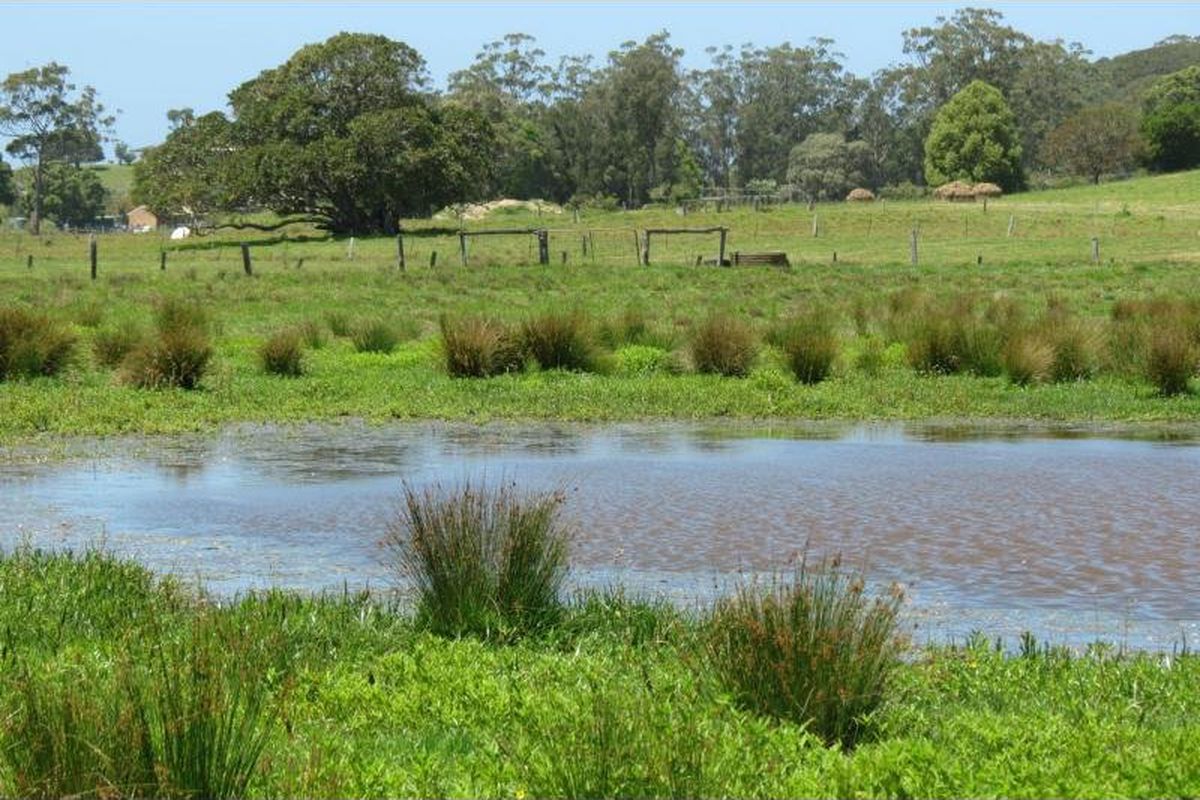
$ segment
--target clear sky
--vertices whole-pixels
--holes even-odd
[[[1149,46],[1173,33],[1200,34],[1200,3],[1069,3],[817,2],[693,3],[678,2],[542,3],[462,2],[426,3],[15,3],[0,1],[0,76],[55,60],[70,67],[76,83],[93,85],[109,109],[120,109],[115,135],[135,147],[159,142],[166,135],[166,110],[190,105],[200,113],[224,108],[227,92],[264,69],[278,65],[303,44],[319,41],[341,30],[378,33],[407,42],[422,54],[439,89],[451,72],[468,66],[483,44],[515,31],[534,35],[553,63],[560,55],[592,53],[599,60],[625,40],[639,40],[664,28],[685,52],[685,67],[703,66],[707,45],[803,43],[816,36],[834,39],[850,71],[864,75],[902,59],[902,30],[931,23],[962,5],[988,6],[1001,11],[1010,25],[1037,38],[1082,42],[1097,58]]]

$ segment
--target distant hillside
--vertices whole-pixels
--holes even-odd
[[[1160,77],[1200,63],[1200,36],[1181,36],[1170,37],[1149,48],[1129,52],[1110,58],[1102,58],[1093,63],[1096,73],[1095,89],[1097,102],[1113,100],[1140,106],[1142,97],[1147,89]]]
[[[1119,212],[1126,209],[1132,212],[1152,211],[1156,213],[1171,212],[1195,217],[1199,210],[1195,201],[1200,195],[1200,169],[1168,174],[1142,177],[1099,184],[1021,193],[1006,198],[1006,202],[1027,205],[1053,205],[1067,211],[1070,206],[1083,214],[1094,211]]]

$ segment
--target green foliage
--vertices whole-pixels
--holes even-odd
[[[403,504],[384,541],[394,555],[394,569],[416,593],[421,620],[437,633],[449,636],[512,637],[529,633],[555,622],[561,613],[561,591],[568,567],[569,533],[558,518],[563,498],[560,494],[521,495],[511,484],[492,489],[466,485],[456,490],[405,488]]]
[[[738,702],[750,710],[805,725],[826,742],[852,748],[869,729],[871,716],[885,700],[903,648],[897,625],[902,594],[895,587],[889,597],[868,599],[864,593],[863,577],[842,571],[837,561],[810,566],[805,558],[790,581],[777,580],[769,590],[743,585],[734,597],[718,601],[707,624],[706,651],[708,662]]]
[[[197,389],[212,357],[212,348],[207,331],[207,316],[201,306],[195,303],[168,300],[160,305],[156,313],[156,332],[130,351],[122,365],[122,377],[126,383],[141,388],[179,388],[190,390]]]
[[[693,332],[690,347],[693,364],[697,372],[734,377],[744,377],[748,375],[758,352],[758,345],[753,328],[744,320],[725,313],[718,313],[710,316],[700,323]]]
[[[1159,170],[1170,171],[1192,168],[1200,164],[1200,102],[1187,102],[1166,106],[1143,118],[1142,129],[1147,141],[1148,159]]]
[[[508,372],[518,371],[524,367],[524,357],[519,336],[506,324],[493,318],[477,317],[452,318],[443,315],[439,322],[441,332],[443,353],[447,372],[453,377],[477,377],[484,378]]]
[[[69,329],[45,315],[17,307],[0,307],[0,381],[19,376],[31,377],[56,375],[65,368],[73,354],[76,338]]]
[[[842,134],[826,133],[814,133],[793,148],[790,154],[787,174],[788,182],[801,188],[806,196],[814,200],[842,200],[849,191],[865,182],[862,166],[866,157],[866,145],[861,142],[846,142]]]
[[[173,129],[161,145],[148,149],[134,166],[134,178],[131,195],[134,202],[147,205],[154,212],[165,217],[185,216],[194,219],[221,209],[232,203],[234,138],[233,124],[220,112],[212,112],[197,119],[189,116]]]
[[[97,362],[102,365],[110,368],[117,367],[124,359],[144,338],[144,331],[132,320],[125,319],[114,327],[97,330],[93,336],[92,349]]]
[[[288,377],[297,377],[304,373],[303,357],[304,347],[301,334],[297,329],[287,328],[272,334],[262,345],[259,353],[261,364],[266,373]]]
[[[1153,116],[1158,112],[1170,107],[1185,104],[1200,104],[1200,65],[1193,64],[1178,71],[1165,75],[1156,81],[1146,93],[1144,100],[1144,109],[1147,116]]]
[[[12,203],[16,197],[13,184],[13,172],[11,168],[7,163],[0,159],[0,205],[7,205]]]
[[[1077,175],[1086,176],[1097,184],[1102,175],[1124,173],[1132,169],[1144,147],[1138,129],[1138,116],[1131,108],[1117,103],[1085,108],[1065,120],[1047,136],[1041,156],[1042,163]]]
[[[938,111],[925,144],[925,171],[927,180],[935,185],[955,180],[997,183],[1007,192],[1022,188],[1024,181],[1021,165],[1021,148],[1015,118],[999,90],[981,81],[974,81],[955,95]]]
[[[93,170],[66,163],[53,163],[45,168],[42,202],[43,218],[52,220],[61,227],[78,227],[90,224],[103,213],[108,195],[97,173]],[[25,195],[22,211],[28,214],[33,214],[34,195]]]

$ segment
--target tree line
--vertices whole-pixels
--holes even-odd
[[[419,216],[449,204],[487,197],[545,198],[562,203],[636,207],[651,202],[674,202],[729,188],[770,193],[782,184],[810,199],[839,198],[855,186],[903,192],[956,179],[995,182],[1007,190],[1021,189],[1034,171],[1067,174],[1095,179],[1142,165],[1168,171],[1200,163],[1200,37],[1175,36],[1148,50],[1093,62],[1080,44],[1037,40],[1007,25],[999,11],[968,8],[902,34],[903,60],[866,78],[852,74],[830,39],[766,47],[709,47],[707,66],[688,70],[666,31],[621,46],[599,62],[589,56],[567,56],[552,65],[533,37],[517,33],[485,45],[469,66],[451,75],[446,92],[432,92],[422,56],[406,44],[377,35],[344,33],[300,49],[291,58],[229,92],[229,111],[196,116],[189,108],[170,112],[171,133],[135,165],[135,199],[170,217],[203,217],[219,210],[260,208],[307,219],[340,232],[393,232],[400,217]],[[31,208],[38,217],[46,180],[66,180],[64,143],[21,127],[20,100],[53,80],[30,72],[9,77],[0,96],[0,133],[17,134],[8,151],[34,165],[42,182]],[[87,131],[80,145],[108,122],[89,87],[80,97],[60,100],[69,110],[58,129]]]

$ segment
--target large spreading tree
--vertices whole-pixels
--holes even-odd
[[[266,71],[230,93],[231,120],[217,113],[196,119],[189,114],[172,121],[176,126],[163,146],[147,154],[144,167],[136,173],[135,194],[161,213],[172,214],[249,206],[266,208],[284,215],[300,215],[338,233],[395,233],[401,217],[425,214],[442,205],[472,198],[486,187],[494,136],[481,114],[456,104],[440,104],[425,89],[424,63],[415,49],[380,35],[341,33],[319,44],[306,45],[280,66]]]
[[[925,144],[925,173],[930,184],[936,185],[955,180],[997,183],[1007,192],[1021,188],[1024,182],[1021,164],[1022,147],[1014,115],[999,90],[983,81],[975,80],[955,95],[938,111]]]
[[[6,149],[12,155],[29,163],[33,171],[32,196],[30,204],[30,229],[35,235],[40,231],[48,168],[54,163],[69,164],[77,168],[81,163],[101,160],[103,156],[101,145],[104,131],[111,126],[114,118],[105,115],[104,106],[97,101],[95,90],[88,85],[79,90],[68,80],[70,72],[68,67],[53,63],[10,74],[0,85],[0,135],[11,137]]]

